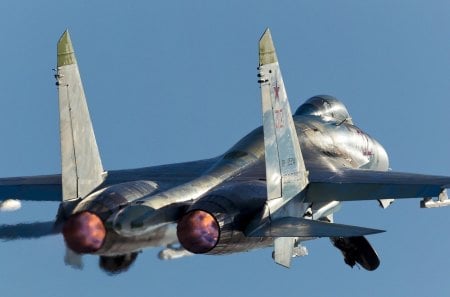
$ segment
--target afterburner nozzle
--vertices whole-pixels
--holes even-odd
[[[102,247],[106,234],[106,230],[103,222],[97,215],[90,212],[85,211],[83,212],[77,213],[71,216],[65,223],[62,230],[65,241],[68,247],[75,252],[80,254],[89,253],[93,253],[97,251]]]
[[[195,210],[186,214],[180,221],[177,226],[177,236],[180,243],[185,249],[193,253],[198,254],[206,253],[213,249],[217,244],[219,240],[220,230],[219,225],[215,217],[206,211],[199,210]]]

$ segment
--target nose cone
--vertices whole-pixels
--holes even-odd
[[[179,222],[177,228],[177,234],[180,244],[187,250],[193,253],[199,254],[206,253],[215,247],[219,240],[219,226],[214,216],[207,212],[200,210],[196,210],[186,214]]]
[[[106,234],[106,229],[101,219],[95,214],[86,211],[72,215],[63,226],[63,236],[68,247],[74,251],[81,254],[86,253],[93,253],[99,250],[103,244]]]

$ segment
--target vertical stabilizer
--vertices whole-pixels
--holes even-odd
[[[269,28],[267,29],[261,38],[259,44],[259,75],[260,79],[263,116],[264,141],[265,147],[266,174],[268,195],[268,200],[278,200],[280,201],[271,205],[271,214],[279,208],[298,195],[308,185],[308,173],[305,166],[297,134],[281,72]]]
[[[104,178],[104,173],[92,125],[81,80],[77,63],[68,31],[65,31],[58,42],[57,49],[57,74],[56,74],[59,98],[60,126],[61,153],[62,171],[62,183],[63,201],[78,198],[83,198],[91,192],[103,182]]]
[[[305,166],[299,142],[288,99],[270,30],[266,29],[259,43],[259,81],[261,89],[265,154],[267,189],[268,200],[266,206],[272,220],[284,215],[277,211],[302,192],[308,183],[308,173]],[[289,268],[293,254],[295,237],[279,237],[274,239],[274,262]]]

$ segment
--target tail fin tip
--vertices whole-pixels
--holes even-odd
[[[265,65],[278,62],[277,56],[275,50],[270,30],[271,29],[267,28],[260,39],[259,44],[259,65]]]
[[[70,36],[68,29],[66,29],[60,38],[57,45],[57,65],[58,67],[66,65],[77,64],[76,60],[75,55]]]

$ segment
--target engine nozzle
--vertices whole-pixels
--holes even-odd
[[[77,213],[71,216],[64,224],[62,232],[66,243],[69,248],[77,253],[83,254],[86,253],[93,253],[97,251],[102,247],[106,234],[106,230],[102,220],[95,214],[84,210],[83,212]]]
[[[180,243],[185,249],[193,253],[198,254],[206,253],[213,249],[218,244],[220,230],[219,225],[215,217],[208,212],[201,210],[194,210],[184,215],[178,224],[177,229],[177,236]]]

